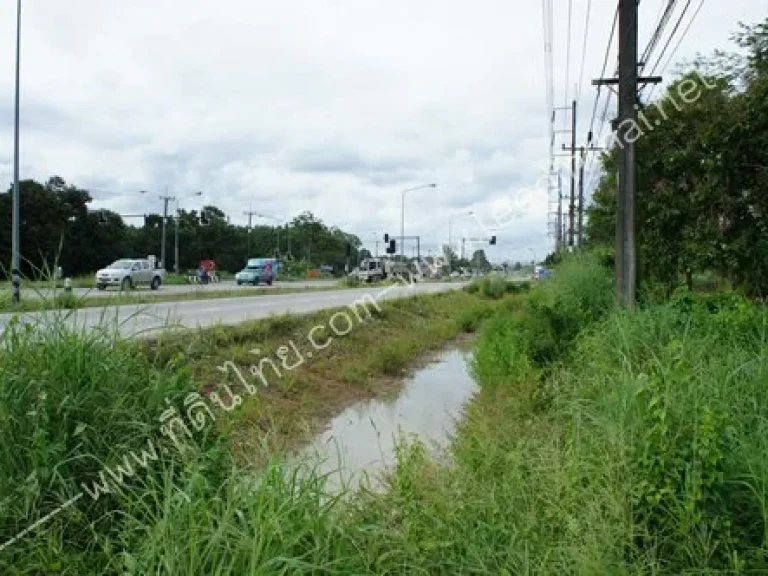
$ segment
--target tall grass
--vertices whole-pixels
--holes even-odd
[[[71,331],[61,323],[50,325],[45,333],[12,322],[4,331],[0,363],[0,431],[3,441],[0,451],[0,540],[6,541],[83,491],[83,483],[92,489],[106,466],[113,468],[132,452],[140,454],[149,440],[155,443],[159,458],[145,469],[133,462],[138,472],[121,488],[108,473],[105,477],[112,489],[94,500],[87,493],[72,506],[0,554],[0,573],[97,573],[109,563],[121,517],[131,506],[131,500],[145,494],[144,483],[154,478],[175,476],[186,464],[174,448],[169,449],[158,431],[158,417],[166,407],[165,398],[178,403],[193,387],[185,373],[171,374],[154,368],[136,349],[100,332],[85,334]],[[207,435],[197,438],[204,450],[200,453],[212,477],[228,473],[225,454],[215,448],[215,439]]]

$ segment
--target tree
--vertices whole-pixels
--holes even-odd
[[[638,194],[637,199],[638,247],[638,268],[641,279],[661,281],[671,292],[682,277],[691,287],[694,271],[714,270],[752,293],[764,293],[768,287],[768,175],[768,77],[766,69],[768,49],[768,22],[763,24],[742,28],[735,40],[748,51],[743,57],[719,53],[707,62],[699,61],[697,69],[689,70],[670,86],[662,98],[644,107],[639,113],[637,151]],[[587,240],[594,245],[613,246],[615,235],[617,146],[602,157],[603,175],[588,214]]]
[[[475,251],[473,255],[471,260],[470,265],[473,269],[482,271],[486,271],[491,268],[491,264],[488,260],[484,250],[480,249]]]

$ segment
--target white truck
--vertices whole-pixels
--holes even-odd
[[[360,281],[370,283],[376,281],[382,281],[393,276],[398,277],[405,277],[411,280],[418,280],[422,275],[416,271],[415,266],[402,263],[397,263],[387,259],[379,258],[370,258],[362,260],[358,268],[351,274],[357,277]]]
[[[392,273],[392,265],[388,260],[377,258],[369,258],[363,260],[358,267],[353,273],[360,281],[370,283],[376,281],[382,281],[389,277]]]
[[[157,290],[163,282],[164,276],[164,270],[155,267],[150,259],[121,259],[114,262],[105,268],[98,271],[95,276],[95,282],[98,290],[104,290],[109,286],[119,287],[122,291],[127,291],[139,285],[147,285],[153,290]]]

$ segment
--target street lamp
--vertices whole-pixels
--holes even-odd
[[[12,287],[12,301],[18,303],[20,299],[20,200],[19,177],[19,123],[20,89],[21,13],[21,0],[17,1],[17,32],[16,53],[15,98],[14,137],[14,178],[12,200],[12,260],[11,265]]]
[[[474,215],[474,211],[468,211],[455,214],[449,216],[448,223],[448,245],[451,252],[453,251],[452,244],[452,221],[455,217],[462,216],[470,216]],[[449,271],[452,271],[452,260],[449,253]]]
[[[166,269],[166,224],[168,216],[168,202],[177,200],[176,198],[167,194],[167,188],[166,190],[166,195],[159,197],[164,203],[161,238],[161,253],[160,262],[163,269]],[[147,190],[140,190],[139,194],[147,194]]]
[[[177,198],[175,204],[174,239],[174,270],[177,275],[179,272],[179,231],[180,218],[179,205],[180,200],[189,198],[202,196],[202,190],[181,198]]]
[[[280,220],[272,216],[267,215],[259,213],[254,213],[256,216],[274,221],[276,223],[277,243],[277,253],[280,254]]]
[[[404,228],[405,216],[404,218],[405,195],[408,192],[414,191],[426,188],[436,188],[437,185],[434,183],[429,184],[407,189],[402,191],[401,214],[401,236],[400,240],[401,246],[401,258],[405,259],[404,252],[404,239],[405,235]]]

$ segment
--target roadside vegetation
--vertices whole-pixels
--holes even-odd
[[[292,477],[276,459],[309,438],[320,425],[352,401],[395,392],[403,375],[414,360],[465,333],[458,315],[469,308],[477,318],[490,316],[504,301],[484,301],[464,291],[387,302],[343,312],[355,321],[348,335],[338,336],[322,355],[274,380],[227,417],[219,417],[214,426],[193,427],[182,451],[161,428],[160,416],[172,406],[183,413],[193,404],[198,411],[200,397],[222,381],[232,381],[215,367],[231,360],[247,374],[250,365],[290,342],[305,346],[307,333],[315,326],[344,325],[332,319],[337,310],[306,316],[283,316],[233,327],[219,327],[143,343],[123,341],[110,332],[75,333],[53,322],[44,334],[12,322],[3,335],[4,354],[0,355],[0,429],[5,441],[0,460],[0,546],[52,512],[55,516],[0,551],[0,574],[122,574],[299,573],[313,571],[334,548],[351,544],[336,540],[337,526],[344,524],[338,510],[322,494],[323,480],[310,472]],[[259,347],[258,358],[248,352]]]
[[[35,298],[26,297],[18,304],[13,304],[10,289],[0,291],[0,313],[29,312],[64,309],[69,310],[87,308],[177,302],[231,298],[267,296],[301,293],[321,292],[340,289],[346,286],[328,285],[318,285],[320,286],[272,287],[267,288],[246,286],[225,290],[208,288],[200,285],[190,292],[162,293],[162,287],[159,291],[137,290],[126,292],[115,291],[103,296],[80,296],[60,290],[55,295],[41,294]]]
[[[767,497],[768,317],[764,308],[734,293],[694,294],[682,288],[669,301],[628,312],[614,309],[611,273],[598,258],[583,256],[560,263],[553,277],[520,294],[498,297],[495,287],[413,298],[344,312],[355,325],[315,357],[274,379],[227,416],[194,434],[194,450],[179,452],[158,430],[158,415],[169,405],[222,384],[238,385],[235,366],[245,375],[259,358],[272,358],[289,342],[306,353],[308,330],[337,323],[339,310],[302,317],[279,317],[230,328],[214,328],[140,344],[62,333],[41,342],[19,326],[6,333],[6,344],[14,353],[0,357],[6,449],[2,454],[2,536],[7,539],[97,480],[106,463],[109,492],[94,503],[89,495],[0,554],[2,573],[143,574],[475,573],[482,574],[654,574],[759,572],[768,569]],[[396,392],[401,377],[413,360],[466,332],[479,331],[473,368],[481,387],[457,431],[448,460],[434,461],[425,447],[414,441],[400,444],[397,466],[387,474],[384,491],[326,494],[325,479],[309,468],[286,467],[283,458],[350,402]],[[114,471],[126,452],[146,450],[147,438],[157,439],[159,456],[143,467],[134,457],[134,473],[119,490]],[[216,367],[232,361],[226,374]]]

